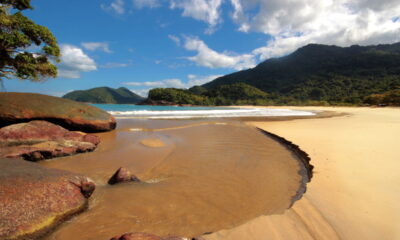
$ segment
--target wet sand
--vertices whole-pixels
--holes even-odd
[[[99,134],[103,141],[95,152],[41,162],[39,164],[49,167],[68,170],[86,175],[96,182],[97,188],[90,200],[90,209],[62,225],[45,239],[58,240],[76,239],[89,240],[108,239],[113,236],[127,232],[147,232],[160,235],[175,235],[191,237],[237,226],[262,215],[281,214],[292,205],[294,200],[305,186],[308,180],[307,171],[301,161],[281,144],[254,128],[237,121],[219,120],[208,121],[202,120],[120,120],[117,131]],[[125,167],[138,177],[144,183],[127,183],[111,186],[106,185],[107,181],[119,167]]]
[[[220,231],[204,237],[208,240],[243,240],[306,239],[372,239],[385,239],[389,240],[400,239],[400,204],[398,203],[400,190],[400,159],[399,155],[400,143],[400,108],[393,108],[295,107],[291,109],[307,109],[344,112],[350,115],[330,118],[290,120],[292,121],[252,122],[248,124],[259,127],[283,137],[297,144],[305,151],[310,154],[311,162],[315,167],[313,180],[309,183],[306,194],[290,209],[281,215],[262,216],[233,229]]]

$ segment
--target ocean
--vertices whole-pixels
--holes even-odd
[[[238,108],[224,107],[204,107],[160,106],[134,105],[130,104],[94,104],[92,105],[106,111],[118,118],[134,118],[157,119],[181,119],[204,118],[221,118],[228,117],[226,118],[249,117],[271,117],[294,116],[312,116],[316,114],[313,112],[287,109],[265,108],[244,108],[236,107]]]

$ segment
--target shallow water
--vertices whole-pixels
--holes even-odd
[[[59,240],[76,239],[92,240],[105,239],[126,232],[146,232],[162,235],[175,235],[191,237],[235,226],[261,215],[276,214],[281,213],[290,206],[297,191],[301,188],[306,177],[301,175],[305,168],[285,147],[262,134],[257,130],[235,121],[220,121],[206,122],[198,120],[165,121],[149,120],[119,120],[118,130],[112,132],[99,134],[102,138],[102,142],[96,152],[42,162],[45,166],[73,171],[89,176],[96,182],[97,188],[90,200],[90,209],[62,225],[45,239]],[[120,167],[126,167],[145,183],[127,183],[111,186],[107,185],[108,178]],[[140,143],[146,139],[158,139],[164,142],[165,146],[149,147]]]

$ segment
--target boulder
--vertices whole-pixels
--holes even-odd
[[[121,167],[115,172],[113,176],[109,179],[108,184],[112,185],[124,182],[141,182],[136,176],[130,173],[130,171],[125,168]]]
[[[88,204],[88,198],[95,189],[95,184],[89,179],[81,175],[75,174],[65,171],[46,168],[34,163],[18,159],[0,159],[0,239],[38,239],[58,225],[72,216],[86,209]]]
[[[84,152],[93,151],[99,143],[100,140],[98,136],[87,134],[80,132],[72,132],[52,123],[37,120],[26,123],[21,123],[7,126],[0,129],[0,157],[7,158],[23,158],[26,160],[35,161],[57,157],[66,156]]]
[[[175,237],[160,237],[152,234],[142,233],[127,233],[120,236],[117,236],[110,239],[111,240],[189,240],[189,238]]]
[[[22,122],[27,122],[33,120],[45,120],[60,125],[69,130],[88,132],[95,132],[108,131],[116,128],[116,124],[115,118],[106,112],[93,106],[87,104],[81,103],[66,99],[39,94],[29,93],[19,93],[7,92],[5,93],[0,93],[0,127]]]

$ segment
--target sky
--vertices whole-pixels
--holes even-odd
[[[250,68],[267,59],[286,55],[305,45],[313,43],[343,46],[395,43],[400,41],[400,0],[205,0],[36,0],[30,0],[34,10],[28,10],[23,13],[39,24],[48,27],[57,39],[62,53],[61,62],[57,65],[59,73],[57,78],[38,83],[13,79],[3,81],[8,92],[32,92],[60,96],[70,91],[105,86],[116,88],[125,87],[145,97],[149,89],[159,87],[188,88],[195,85],[201,85],[223,75]]]

